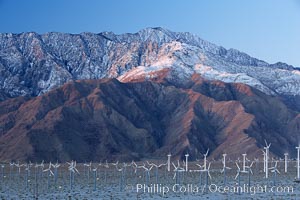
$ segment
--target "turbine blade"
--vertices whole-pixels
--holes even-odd
[[[236,161],[236,165],[238,169],[239,171],[240,169],[240,168],[238,164],[237,163]]]
[[[211,180],[211,176],[209,171],[207,171],[209,177]]]
[[[239,175],[239,172],[238,172],[235,177],[235,179],[237,179]]]

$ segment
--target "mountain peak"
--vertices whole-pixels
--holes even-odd
[[[96,79],[108,77],[117,78],[129,71],[140,66],[144,69],[147,77],[150,72],[156,74],[152,69],[172,68],[176,69],[176,76],[183,81],[193,73],[197,73],[207,79],[243,83],[250,85],[268,94],[285,94],[300,95],[300,74],[294,72],[293,66],[279,62],[271,65],[264,61],[252,57],[235,49],[226,49],[202,39],[197,35],[186,32],[174,32],[161,27],[152,27],[143,29],[136,33],[116,34],[112,32],[71,34],[63,33],[52,33],[38,34],[33,32],[18,34],[0,34],[0,90],[7,92],[6,96],[37,95],[44,93],[71,80],[86,79]]]

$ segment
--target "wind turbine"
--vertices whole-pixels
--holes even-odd
[[[137,167],[138,167],[136,163],[133,161],[131,163],[131,167],[135,170],[133,171],[136,175],[137,171]]]
[[[278,161],[275,161],[275,163],[273,167],[269,168],[271,171],[272,172],[274,173],[274,177],[273,182],[275,186],[276,184],[277,173],[280,174],[280,173],[278,169],[277,170],[277,165]]]
[[[211,162],[209,162],[208,167],[205,169],[201,171],[206,172],[206,192],[207,194],[208,184],[208,178],[211,179],[210,170]]]
[[[265,160],[264,158],[265,166],[265,178],[268,178],[268,174],[269,168],[268,167],[269,153],[269,149],[271,145],[271,142],[269,145],[265,139],[265,142],[266,146],[264,147],[265,151],[265,158],[264,156]]]
[[[96,191],[97,181],[98,180],[97,175],[97,167],[93,168],[92,170],[94,178],[94,191]],[[101,166],[101,162],[99,165]]]
[[[27,164],[24,166],[26,166],[25,169],[26,174],[25,178],[26,188],[28,191],[28,185],[30,181],[29,179],[30,173],[30,169],[31,165]]]
[[[150,185],[149,184],[150,178],[150,172],[153,167],[153,165],[149,166],[151,167],[146,167],[145,164],[141,166],[145,171],[146,182],[146,186]]]
[[[239,164],[238,166],[238,162],[236,162],[237,169],[237,173],[235,179],[239,178],[238,179],[238,185],[240,188],[240,179],[241,173],[249,174],[248,175],[248,187],[250,187],[251,179],[251,175],[253,174],[252,169],[251,170],[253,163],[254,165],[254,161],[252,161],[250,165],[246,165],[246,160],[249,161],[251,161],[246,158],[246,154],[247,155],[246,153],[242,154],[243,158],[243,164],[242,162],[243,166],[241,171]],[[239,195],[241,191],[239,189]]]
[[[204,164],[203,167],[205,171],[207,168],[207,158],[209,151],[209,149],[207,149],[207,151],[204,155]]]
[[[288,161],[288,153],[284,153],[284,172],[287,173]]]
[[[112,165],[116,167],[118,166],[119,162],[120,161],[116,161],[114,164],[112,161]],[[113,173],[114,173],[114,172],[113,171]]]
[[[188,172],[188,160],[189,154],[187,154],[189,153],[185,154],[185,171]]]
[[[236,180],[238,177],[238,184],[239,188],[238,186],[239,194],[241,193],[240,186],[240,176],[241,170],[237,162],[235,163],[237,167],[237,173],[235,177]]]
[[[50,161],[48,168],[42,171],[44,172],[48,172],[47,179],[47,187],[48,191],[50,187],[50,177],[53,176],[54,176],[54,174],[52,170],[51,171],[52,165]]]
[[[1,166],[1,176],[3,180],[5,178],[4,171],[5,165],[3,163]]]
[[[9,171],[10,175],[10,181],[12,177],[13,168],[15,165],[15,163],[13,162],[11,162],[9,163],[10,167],[10,173]]]
[[[181,173],[185,172],[185,169],[184,168],[180,166],[180,163],[178,159],[177,163],[177,167],[172,161],[172,164],[174,168],[174,173],[175,171],[173,178],[174,179],[175,179],[176,188],[178,184],[181,184],[181,179],[180,181],[181,175],[180,177]]]
[[[199,172],[199,184],[202,185],[202,173],[205,172],[207,173],[206,181],[208,184],[208,177],[211,178],[209,171],[210,165],[211,164],[210,162],[207,168],[207,158],[209,150],[209,148],[206,153],[202,155],[204,156],[203,163],[203,165],[197,164],[196,164],[199,168],[199,170],[191,170],[194,172]]]
[[[90,178],[90,173],[92,170],[92,162],[88,163],[85,163],[83,164],[84,166],[85,171],[84,169],[85,173],[86,172],[88,184],[89,186]]]
[[[255,166],[255,170],[259,169],[258,168],[259,160],[258,158],[254,158]]]
[[[171,154],[170,153],[166,156],[168,157],[167,164],[167,168],[168,172],[170,172],[171,158]]]
[[[52,164],[52,166],[54,169],[54,177],[55,187],[57,185],[58,171],[59,166],[60,168],[60,165],[57,160],[56,164]]]
[[[131,164],[128,165],[127,163],[123,162],[123,172],[124,180],[124,184],[126,184],[126,177],[127,167],[131,166],[129,165]]]
[[[76,167],[76,161],[72,161],[69,163],[68,161],[67,164],[69,165],[68,168],[70,175],[70,187],[71,191],[73,189],[73,185],[75,174],[76,173],[80,174]]]
[[[247,172],[245,173],[248,173],[248,187],[250,187],[251,181],[251,175],[253,175],[253,173],[252,168],[251,170],[253,163],[254,165],[254,161],[252,161],[250,165],[245,167]]]
[[[47,169],[43,170],[43,172],[48,172],[48,176],[54,176],[54,174],[52,170],[51,171],[52,166],[51,162],[50,162]]]
[[[263,170],[264,174],[266,170],[265,171],[266,167],[266,161],[265,163],[266,159],[266,154],[264,150],[262,150],[263,156]]]
[[[156,184],[158,184],[158,172],[159,168],[163,167],[161,166],[166,166],[167,164],[168,163],[158,164],[160,165],[153,163],[149,163],[147,160],[148,165],[155,167],[155,174],[156,180]]]
[[[243,159],[243,167],[242,171],[245,171],[245,167],[246,157],[247,154],[245,152],[243,155],[242,153]]]
[[[223,157],[222,161],[223,167],[221,171],[222,174],[223,172],[224,176],[224,185],[226,185],[226,172],[227,168],[229,171],[231,168],[226,166],[226,158],[227,154],[225,153],[222,155]]]
[[[107,182],[107,170],[109,169],[109,165],[107,161],[107,159],[104,165],[103,164],[104,168],[104,174],[105,178],[104,176],[105,180],[105,185]]]
[[[207,158],[206,160],[209,151],[208,149],[205,155],[204,153],[204,162],[203,166],[199,164],[195,164],[201,169],[197,170],[193,170],[199,172],[200,174],[200,185],[202,185],[202,174],[203,172],[206,173],[206,191],[207,193],[208,183],[208,179],[211,179],[210,170],[211,163],[210,161],[207,166],[207,162]]]
[[[19,163],[15,163],[15,165],[18,169],[18,170],[19,176],[21,172],[21,168],[25,165],[23,164],[21,164],[18,162]]]
[[[133,160],[131,163],[131,167],[133,168],[132,172],[132,176],[134,172],[134,179],[136,184],[137,182],[137,172],[138,166]]]
[[[119,186],[120,190],[121,191],[122,191],[124,187],[123,186],[125,181],[124,180],[125,176],[124,175],[125,168],[124,165],[119,168],[118,167],[118,162],[112,164],[116,167],[116,170],[121,173],[120,178]]]
[[[297,151],[297,177],[295,181],[296,182],[300,182],[300,143],[299,146],[296,147]]]
[[[38,173],[42,175],[43,177],[44,163],[44,159],[40,164],[36,164],[35,166],[38,171]],[[41,170],[39,170],[40,167]]]

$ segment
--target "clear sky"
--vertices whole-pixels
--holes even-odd
[[[175,31],[184,31],[193,33],[198,35],[204,39],[227,48],[234,48],[245,52],[253,56],[271,63],[282,61],[300,67],[300,0],[126,0],[18,0],[0,0],[0,32],[10,32],[17,33],[31,31],[41,33],[53,31],[74,33],[112,31],[116,33],[135,32],[146,27],[155,27],[160,26]]]

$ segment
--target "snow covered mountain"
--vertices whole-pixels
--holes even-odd
[[[115,77],[122,81],[124,77],[147,76],[162,69],[172,69],[176,75],[176,81],[181,82],[196,72],[208,80],[220,80],[224,82],[233,82],[244,83],[260,90],[267,94],[292,95],[300,95],[300,71],[292,66],[280,62],[272,64],[257,59],[235,49],[227,49],[208,42],[190,33],[179,33],[160,28],[146,28],[134,34],[124,34],[118,35],[111,32],[103,32],[98,34],[88,33],[75,34],[55,33],[38,34],[33,32],[17,34],[0,34],[0,90],[4,91],[3,96],[15,97],[22,95],[39,95],[58,87],[71,80],[86,79],[95,79],[107,77]]]
[[[208,42],[190,33],[178,33],[160,28],[148,28],[133,34],[125,34],[117,35],[111,32],[74,34],[54,33],[39,34],[35,33],[9,34],[0,34],[0,160],[60,161],[75,160],[80,161],[105,159],[136,160],[147,158],[160,158],[170,152],[178,159],[188,152],[192,159],[197,159],[209,148],[211,152],[210,156],[218,159],[225,152],[236,158],[242,153],[247,152],[249,156],[254,157],[258,155],[266,140],[272,144],[270,151],[273,155],[281,156],[286,152],[295,157],[295,146],[299,144],[300,110],[300,70],[284,63],[270,64],[233,49],[226,49]]]

